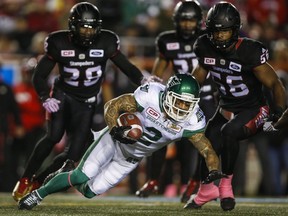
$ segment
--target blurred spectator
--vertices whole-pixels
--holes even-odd
[[[237,161],[235,166],[235,170],[232,183],[235,195],[243,196],[250,195],[248,191],[246,191],[246,187],[249,182],[249,176],[247,176],[247,171],[248,151],[252,144],[257,153],[259,159],[261,170],[260,169],[261,180],[259,186],[255,191],[255,195],[262,195],[271,196],[273,192],[273,188],[271,187],[272,183],[272,179],[271,170],[272,172],[271,162],[269,156],[269,134],[262,132],[253,137],[243,141],[241,141]]]
[[[245,4],[246,6],[247,18],[249,23],[258,23],[263,24],[270,23],[276,26],[281,26],[286,24],[287,22],[288,5],[286,0],[247,0]]]
[[[46,36],[47,38],[48,33],[45,31],[41,31],[39,32],[38,32],[32,37],[30,46],[28,50],[32,56],[36,56],[38,60],[44,53],[44,44],[43,46]]]
[[[30,2],[30,4],[26,7],[25,16],[29,30],[34,33],[41,31],[52,32],[58,30],[59,30],[59,25],[57,17],[53,12],[54,11],[49,11],[47,7],[47,1],[45,0],[35,0]]]
[[[7,144],[5,163],[6,164],[4,173],[6,185],[5,189],[10,192],[24,171],[25,163],[28,159],[32,151],[37,140],[41,138],[44,135],[45,131],[44,125],[45,121],[45,114],[44,109],[34,88],[32,84],[31,80],[33,69],[37,62],[36,58],[31,58],[29,59],[24,59],[21,64],[22,82],[21,82],[14,86],[13,90],[14,90],[15,97],[19,107],[21,119],[24,129],[25,133],[20,137],[16,137],[8,146]]]
[[[22,137],[24,133],[24,129],[23,129],[19,112],[19,109],[17,104],[11,87],[6,84],[2,81],[0,76],[0,191],[7,190],[4,178],[5,176],[5,170],[7,170],[6,163],[5,164],[7,153],[6,155],[7,146],[11,140],[8,138],[12,136],[18,137]],[[12,127],[12,123],[13,125],[15,127]],[[1,69],[1,62],[0,67]]]
[[[16,53],[19,49],[19,45],[18,41],[14,40],[10,38],[9,37],[8,35],[4,34],[0,34],[0,53]]]
[[[272,167],[270,175],[272,176],[272,181],[273,195],[278,196],[283,196],[288,194],[288,156],[287,158],[288,152],[288,128],[285,128],[276,133],[269,136],[269,158],[271,162],[271,167]],[[288,59],[288,40],[282,39],[275,42],[274,47],[273,63],[275,66],[276,72],[279,77],[284,85],[286,89],[286,102],[288,105],[288,67],[287,63]]]

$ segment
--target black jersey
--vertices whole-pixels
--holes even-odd
[[[195,42],[197,37],[205,33],[203,30],[199,31],[194,37],[188,40],[184,40],[183,38],[179,36],[175,30],[167,31],[162,33],[157,37],[156,42],[158,51],[162,57],[166,59],[167,61],[172,62],[173,68],[174,73],[191,73],[198,63],[198,60],[195,53],[193,49],[193,45]],[[214,104],[213,93],[216,91],[214,83],[211,80],[210,76],[207,76],[207,78],[203,84],[201,88],[200,95],[201,100],[211,100]]]
[[[214,48],[206,34],[197,39],[194,45],[194,50],[198,58],[199,64],[207,70],[211,74],[214,81],[218,87],[220,99],[220,106],[230,111],[236,112],[243,109],[249,109],[249,107],[262,106],[266,103],[262,91],[262,84],[256,77],[253,72],[253,68],[265,63],[268,59],[269,54],[267,48],[260,42],[246,38],[239,38],[233,53],[223,53]]]
[[[167,31],[163,32],[158,36],[156,40],[157,50],[162,56],[164,58],[168,61],[172,62],[174,71],[176,73],[191,73],[193,68],[198,64],[198,61],[195,54],[193,50],[193,45],[197,37],[196,34],[194,38],[189,40],[185,40],[178,36],[177,32],[174,30],[170,30],[172,31]]]
[[[78,46],[71,42],[70,32],[64,30],[51,33],[47,39],[45,45],[45,49],[48,56],[58,63],[59,72],[59,76],[55,81],[55,87],[59,88],[66,93],[76,98],[83,100],[97,95],[100,89],[103,78],[107,60],[115,55],[119,50],[119,39],[117,35],[110,31],[102,29],[95,42],[87,48]]]

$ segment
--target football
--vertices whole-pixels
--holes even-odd
[[[139,118],[133,113],[127,113],[127,112],[122,114],[118,117],[117,122],[118,126],[131,126],[131,129],[125,131],[124,135],[135,140],[137,140],[142,137],[143,131],[143,130],[141,122]]]

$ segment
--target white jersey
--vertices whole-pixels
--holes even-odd
[[[204,115],[201,109],[197,106],[193,113],[187,121],[183,122],[176,122],[168,118],[163,109],[162,104],[162,99],[165,89],[164,85],[156,82],[152,82],[139,87],[135,90],[134,95],[135,99],[139,106],[138,111],[136,114],[141,121],[143,128],[143,135],[140,140],[133,144],[124,144],[120,145],[123,155],[129,157],[138,158],[142,158],[150,155],[157,150],[170,143],[179,140],[184,137],[188,138],[196,133],[203,132],[205,128],[206,123]]]
[[[190,137],[195,133],[204,131],[205,125],[205,119],[203,114],[198,106],[189,120],[185,122],[177,123],[167,118],[162,107],[162,97],[164,92],[165,86],[159,83],[151,83],[138,87],[134,93],[134,96],[138,104],[138,110],[137,115],[140,119],[144,130],[142,138],[134,144],[126,144],[113,140],[109,133],[108,127],[98,132],[94,132],[95,141],[89,147],[78,166],[78,167],[85,176],[89,178],[88,185],[91,190],[97,195],[103,193],[112,187],[116,185],[128,175],[132,170],[136,168],[143,157],[150,156],[152,153],[166,145],[183,137]]]

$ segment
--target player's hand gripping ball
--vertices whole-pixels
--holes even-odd
[[[141,122],[139,118],[133,113],[123,113],[118,117],[117,122],[118,126],[131,126],[131,128],[125,131],[124,130],[124,135],[128,138],[130,138],[134,140],[138,140],[142,136],[143,132],[143,130]]]

